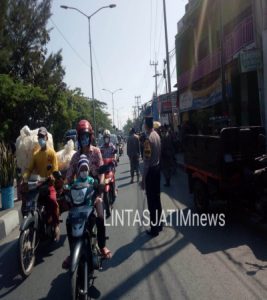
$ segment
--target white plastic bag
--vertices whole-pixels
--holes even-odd
[[[30,130],[30,129],[26,124],[20,131],[20,135],[16,140],[16,152],[17,164],[18,168],[20,168],[22,173],[25,173],[24,172],[29,165],[33,155],[35,151],[36,151],[41,148],[40,147],[38,143],[38,139],[37,135],[38,133],[38,129]],[[49,132],[48,134],[48,139],[47,143],[48,147],[54,149],[53,141],[53,137]]]
[[[73,140],[69,140],[65,145],[63,150],[61,150],[56,153],[58,162],[58,167],[60,171],[67,170],[69,167],[70,162],[73,155],[77,151],[74,151],[74,144]]]

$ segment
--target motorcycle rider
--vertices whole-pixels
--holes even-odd
[[[23,175],[23,190],[27,191],[28,184],[28,180],[34,169],[38,175],[43,178],[48,178],[50,179],[47,185],[45,183],[40,189],[40,193],[39,200],[43,201],[46,209],[52,217],[52,221],[55,229],[55,241],[58,241],[60,237],[59,220],[59,206],[57,202],[56,192],[55,188],[53,184],[53,177],[52,175],[54,171],[58,171],[58,164],[56,155],[55,151],[47,146],[48,135],[46,127],[40,127],[38,131],[38,141],[40,148],[33,156],[29,166],[26,170]]]
[[[103,138],[104,142],[100,148],[103,159],[112,158],[115,160],[115,155],[117,152],[117,150],[115,146],[110,140],[111,134],[109,130],[107,129],[105,129],[103,133]]]
[[[116,159],[115,154],[116,156],[117,151],[116,147],[114,145],[110,140],[111,133],[110,132],[108,129],[105,129],[103,133],[103,136],[104,142],[100,148],[103,159],[108,159],[110,158],[114,160],[114,172],[115,174]],[[112,187],[114,199],[113,203],[114,203],[117,195],[117,190],[115,184],[115,180],[112,184]]]
[[[93,178],[98,179],[99,183],[104,183],[104,174],[98,174],[97,170],[103,165],[103,161],[101,153],[99,148],[92,146],[94,142],[94,133],[91,124],[86,120],[80,120],[77,126],[77,133],[79,146],[79,150],[74,154],[71,160],[69,168],[66,175],[66,179],[68,184],[70,184],[74,181],[74,177],[79,175],[79,163],[81,154],[85,155],[89,163],[90,174]],[[97,231],[101,234],[101,238],[98,241],[99,247],[102,255],[106,258],[111,258],[112,255],[110,250],[105,246],[106,239],[105,236],[105,227],[104,220],[103,201],[99,196],[94,203],[96,208],[97,216],[96,226],[97,224]],[[63,268],[68,268],[70,261],[68,256],[64,261],[62,265]],[[68,229],[68,223],[67,225],[67,231]]]

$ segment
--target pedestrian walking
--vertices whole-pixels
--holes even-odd
[[[146,191],[147,199],[148,209],[150,213],[150,224],[151,228],[147,232],[147,234],[153,237],[158,235],[162,228],[160,221],[162,210],[160,195],[160,165],[161,143],[160,138],[158,134],[153,127],[153,118],[148,116],[145,120],[145,128],[147,135],[147,137],[144,143],[144,165],[141,186]]]
[[[129,133],[129,137],[127,141],[127,154],[129,158],[130,162],[130,167],[131,179],[130,183],[133,183],[134,181],[134,172],[136,172],[137,180],[138,182],[139,180],[139,172],[140,174],[139,167],[139,162],[140,150],[139,137],[135,134],[135,130],[136,129],[132,128]]]

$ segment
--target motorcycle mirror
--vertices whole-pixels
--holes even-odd
[[[58,179],[62,178],[62,175],[60,171],[55,171],[54,170],[53,175],[56,179]]]

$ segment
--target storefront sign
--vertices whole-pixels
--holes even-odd
[[[180,95],[180,110],[181,112],[193,110],[206,108],[212,106],[221,101],[222,101],[222,96],[220,80],[215,81],[213,84],[206,88],[201,90],[189,90]]]
[[[241,73],[245,73],[247,72],[254,71],[262,67],[262,59],[261,54],[259,50],[248,50],[250,51],[245,51],[240,53],[240,67]]]
[[[175,91],[170,94],[172,95],[166,94],[161,95],[158,97],[161,108],[161,113],[171,113],[173,109],[176,105],[177,101],[177,91]]]

